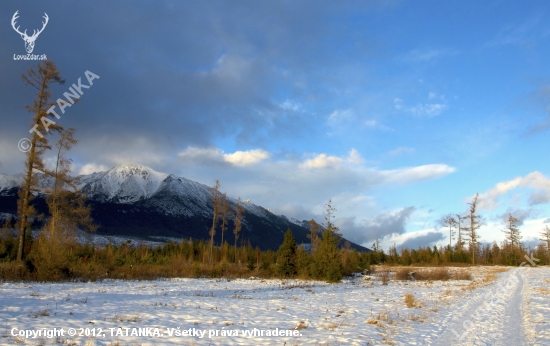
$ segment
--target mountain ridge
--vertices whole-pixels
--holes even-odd
[[[131,164],[129,165],[118,165],[104,172],[97,172],[77,177],[77,188],[87,195],[88,201],[92,208],[92,217],[99,225],[98,234],[105,235],[139,236],[144,238],[161,236],[183,238],[209,239],[208,235],[212,222],[213,205],[211,199],[213,188],[197,182],[170,174],[158,172],[144,165]],[[276,250],[283,239],[283,234],[287,229],[291,229],[298,243],[309,243],[307,221],[294,220],[283,215],[275,215],[270,211],[249,201],[242,201],[245,212],[245,217],[239,238],[263,249]],[[16,201],[18,185],[17,176],[0,175],[0,213],[16,214]],[[37,195],[35,201],[38,211],[47,215],[47,208],[44,199],[48,186],[53,183],[48,179],[43,179],[41,185],[43,193]],[[230,218],[228,228],[223,238],[231,244],[234,242],[233,227],[233,218]],[[237,202],[236,198],[226,198],[234,211]],[[370,251],[366,248],[350,242],[353,247],[361,251]],[[219,244],[221,233],[218,229],[215,240]]]

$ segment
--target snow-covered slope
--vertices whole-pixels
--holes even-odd
[[[16,176],[9,176],[0,174],[0,191],[10,189],[19,185],[20,178]]]
[[[134,165],[122,165],[116,166],[106,172],[94,173],[90,175],[79,177],[79,188],[88,195],[92,199],[104,202],[131,203],[151,197],[158,190],[162,183],[168,176],[168,174],[157,172],[150,168],[145,166],[132,164]]]
[[[112,202],[126,204],[130,204],[141,201],[148,207],[153,208],[169,215],[182,215],[189,217],[202,215],[207,216],[211,215],[212,204],[211,199],[213,188],[188,179],[170,174],[160,173],[146,166],[133,164],[117,166],[106,172],[95,173],[79,177],[79,187],[91,199],[102,202]],[[269,211],[248,201],[243,201],[242,204],[247,212],[263,217],[272,216]],[[238,203],[236,199],[228,197],[228,201],[233,207]]]
[[[140,201],[146,206],[157,210],[169,215],[181,215],[189,217],[203,215],[211,215],[212,204],[211,199],[213,188],[188,179],[170,174],[158,172],[147,166],[136,164],[130,165],[118,165],[107,171],[94,173],[77,177],[77,187],[87,195],[89,199],[99,202],[109,202],[121,204],[132,204]],[[23,175],[19,174],[14,176],[0,175],[0,191],[6,191],[19,185]],[[273,217],[273,213],[262,207],[254,204],[247,199],[241,202],[247,212],[262,217]],[[39,186],[45,193],[47,188],[53,186],[53,178],[39,175]],[[237,199],[228,196],[228,202],[234,207],[237,203]]]

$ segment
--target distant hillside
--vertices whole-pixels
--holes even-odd
[[[180,238],[209,239],[208,233],[212,223],[213,206],[211,200],[212,188],[184,178],[157,172],[148,167],[139,165],[115,166],[108,171],[79,176],[78,188],[87,195],[93,209],[92,217],[99,226],[98,234],[137,237],[144,239],[157,236]],[[250,242],[254,247],[258,246],[262,249],[277,249],[282,242],[284,233],[287,229],[291,229],[298,243],[309,243],[307,236],[309,229],[306,221],[290,220],[286,217],[276,215],[268,210],[249,201],[241,203],[245,209],[245,218],[238,242]],[[0,219],[16,214],[17,188],[20,176],[0,176]],[[38,195],[34,202],[38,211],[48,215],[44,195]],[[233,220],[230,220],[228,229],[223,238],[230,243],[234,243]],[[360,251],[371,251],[364,247],[350,242],[353,247]],[[45,187],[52,183],[50,179],[41,179],[41,186]],[[234,209],[237,202],[235,198],[228,197],[228,201]],[[215,239],[217,243],[221,243],[221,232],[218,228]],[[36,220],[34,227],[40,227],[40,220]]]

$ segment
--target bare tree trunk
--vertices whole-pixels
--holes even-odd
[[[50,149],[46,136],[52,130],[59,131],[63,128],[47,118],[54,116],[46,112],[53,104],[48,101],[51,95],[49,88],[50,83],[64,83],[55,64],[48,60],[42,63],[39,63],[36,71],[31,68],[22,77],[25,83],[35,88],[39,91],[37,96],[32,105],[26,107],[28,111],[34,113],[33,121],[31,147],[27,153],[26,168],[22,186],[22,191],[19,196],[18,206],[19,226],[19,241],[17,255],[17,262],[23,259],[24,245],[26,232],[30,225],[28,221],[29,217],[36,213],[30,205],[31,195],[31,191],[33,184],[33,170],[45,171],[41,155],[45,150]]]

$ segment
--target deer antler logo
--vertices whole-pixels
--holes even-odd
[[[40,30],[33,30],[32,36],[28,36],[26,33],[26,29],[24,32],[19,31],[19,26],[16,27],[16,21],[19,17],[18,14],[18,10],[13,15],[11,23],[13,28],[17,33],[21,35],[22,38],[25,42],[25,48],[28,53],[32,53],[35,45],[35,41],[39,35],[45,28],[48,22],[49,18],[47,14],[44,15],[45,22],[42,22],[43,26]]]

